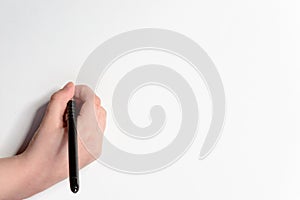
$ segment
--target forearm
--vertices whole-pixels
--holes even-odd
[[[6,158],[1,158],[0,161],[0,198],[1,200],[8,199],[22,199],[27,192],[26,192],[30,186],[29,180],[27,178],[29,174],[29,173],[25,164],[22,160],[20,156],[16,156],[12,157]]]
[[[52,181],[54,180],[47,181],[45,171],[46,169],[41,169],[40,164],[30,161],[32,160],[23,155],[20,155],[7,158],[0,158],[0,200],[18,200],[22,199],[27,198],[45,189],[56,182]]]

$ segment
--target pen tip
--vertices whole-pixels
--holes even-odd
[[[77,193],[79,189],[78,179],[76,178],[71,178],[70,181],[71,181],[70,184],[70,188],[73,193]]]
[[[79,187],[73,186],[75,187],[71,187],[71,190],[73,193],[77,193],[79,189],[77,188]]]

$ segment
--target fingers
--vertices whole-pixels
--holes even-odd
[[[98,124],[98,128],[99,127],[103,133],[104,132],[106,121],[106,112],[102,106],[101,108],[101,101],[99,97],[94,93],[92,89],[87,86],[83,85],[73,86],[75,85],[71,82],[64,86],[64,87],[53,94],[49,103],[42,123],[47,125],[47,127],[52,128],[62,128],[64,123],[63,119],[66,107],[68,101],[73,98],[81,104],[80,112],[78,117],[82,119],[78,120],[81,121],[86,125],[94,122],[94,125]]]
[[[75,87],[75,92],[74,97],[82,106],[80,110],[79,117],[80,118],[84,118],[86,122],[88,120],[91,122],[96,120],[97,123],[102,132],[104,131],[106,122],[106,113],[105,109],[101,106],[101,102],[100,98],[96,95],[92,89],[85,85],[79,85]]]
[[[101,106],[101,102],[100,98],[96,95],[94,97],[95,105],[97,106]]]
[[[67,103],[74,95],[75,88],[73,83],[69,81],[64,87],[53,94],[47,108],[46,113],[43,120],[43,123],[51,123],[52,128],[53,127],[61,127],[63,124],[63,117],[66,107]]]
[[[77,85],[75,88],[74,98],[75,98],[83,102],[88,102],[96,100],[94,99],[95,95],[92,89],[85,85]]]
[[[104,133],[106,125],[106,111],[103,107],[99,106],[95,106],[97,107],[97,117],[99,126],[102,132],[103,133]]]

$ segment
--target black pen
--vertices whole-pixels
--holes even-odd
[[[77,193],[79,189],[79,178],[78,157],[78,149],[77,134],[75,110],[75,102],[74,100],[70,100],[67,104],[67,109],[66,116],[68,132],[68,147],[69,167],[69,176],[70,188],[73,193]]]

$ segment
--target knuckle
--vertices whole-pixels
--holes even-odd
[[[101,105],[101,100],[96,94],[95,96],[95,101],[96,105]]]
[[[94,100],[94,96],[95,96],[94,92],[89,86],[85,85],[77,85],[75,88],[75,97],[76,97],[84,101],[92,101]]]
[[[85,85],[79,85],[78,87],[83,91],[87,92],[88,93],[93,93],[93,91],[89,86]]]
[[[85,85],[81,85],[82,89],[85,90],[91,90],[89,86]]]

